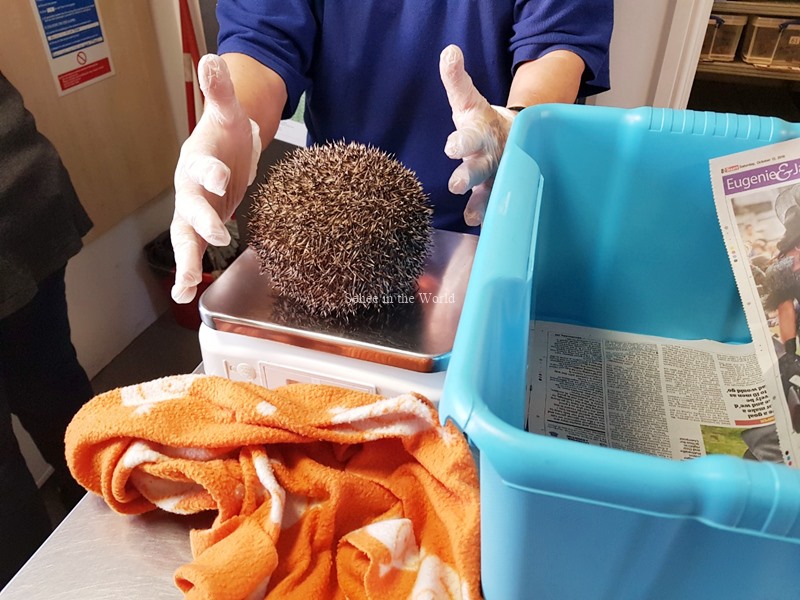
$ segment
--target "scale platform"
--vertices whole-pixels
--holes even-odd
[[[300,310],[272,289],[267,276],[261,275],[258,257],[252,249],[246,249],[200,297],[199,308],[202,322],[199,335],[205,373],[237,380],[248,381],[272,388],[295,382],[332,384],[389,396],[415,391],[436,402],[439,397],[455,336],[478,239],[476,235],[434,230],[430,255],[415,295],[383,304],[379,312],[344,322],[314,317]]]

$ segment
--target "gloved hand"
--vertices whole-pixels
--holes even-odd
[[[464,212],[464,219],[469,226],[481,225],[494,178],[512,122],[517,113],[504,107],[493,106],[479,93],[465,69],[463,53],[456,45],[450,45],[443,50],[440,56],[440,73],[453,113],[453,120],[457,130],[448,137],[445,147],[445,152],[449,158],[464,160],[453,172],[448,184],[451,193],[462,194],[473,189]]]
[[[199,85],[205,97],[204,111],[195,129],[183,144],[175,173],[175,209],[170,231],[176,266],[176,276],[172,296],[176,302],[187,303],[193,299],[202,277],[202,258],[208,243],[223,247],[230,243],[230,234],[224,224],[233,214],[247,188],[254,179],[261,148],[258,125],[249,118],[237,100],[226,62],[216,55],[206,55],[200,61],[198,68]]]

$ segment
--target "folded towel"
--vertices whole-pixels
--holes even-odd
[[[193,562],[178,568],[174,580],[187,599],[232,600],[272,598],[479,599],[479,501],[476,469],[464,438],[452,424],[441,426],[434,406],[423,397],[411,394],[390,398],[328,386],[297,384],[274,390],[204,375],[185,375],[161,379],[104,393],[86,404],[73,419],[66,434],[67,461],[77,481],[120,513],[137,514],[159,508],[177,514],[218,511],[209,530],[193,530],[190,534]]]

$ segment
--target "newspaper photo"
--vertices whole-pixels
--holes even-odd
[[[708,340],[688,341],[536,321],[531,326],[528,378],[528,430],[539,434],[680,460],[711,454],[726,454],[768,462],[791,462],[779,444],[769,393],[752,344],[727,344]]]
[[[798,315],[800,306],[800,140],[792,140],[710,160],[710,170],[714,199],[723,237],[752,337],[754,348],[772,404],[778,436],[786,463],[797,467],[797,450],[800,445],[800,357],[797,353]]]

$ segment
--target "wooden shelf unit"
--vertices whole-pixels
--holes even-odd
[[[747,77],[765,79],[773,79],[791,81],[800,81],[800,69],[756,66],[742,61],[738,56],[735,61],[718,61],[714,62],[700,61],[697,68],[697,74],[711,74],[736,77]],[[713,3],[712,13],[750,15],[770,17],[800,18],[800,4],[797,0],[764,2],[737,0],[718,0]]]

